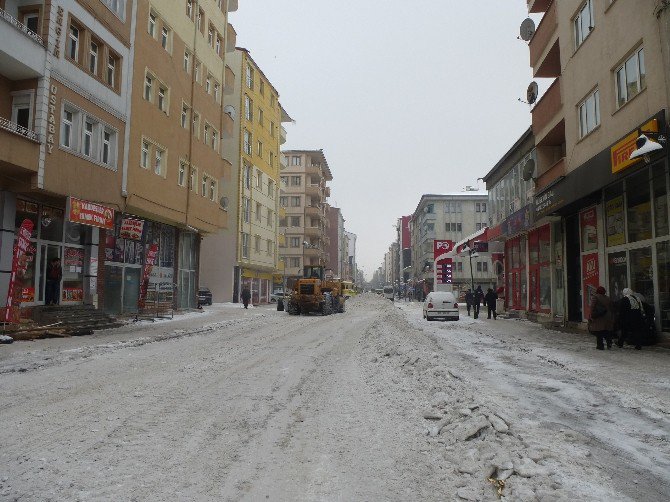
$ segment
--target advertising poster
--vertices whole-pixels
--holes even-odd
[[[21,277],[25,274],[27,263],[26,254],[31,247],[30,240],[35,223],[28,219],[24,219],[19,229],[14,246],[13,255],[12,266],[6,302],[5,319],[6,322],[18,322],[20,315],[19,308],[23,292],[22,288],[17,287],[17,278]]]
[[[153,244],[149,246],[146,255],[146,259],[140,289],[140,293],[138,301],[138,305],[140,309],[144,307],[146,303],[147,293],[149,283],[149,279],[158,254],[158,244]]]
[[[84,249],[78,248],[74,248],[66,247],[65,249],[63,261],[63,270],[68,271],[72,273],[81,273],[83,269],[84,259]]]
[[[606,219],[607,241],[607,246],[617,246],[625,243],[624,224],[624,211],[623,194],[606,202]]]
[[[121,221],[121,226],[119,235],[121,238],[133,240],[141,240],[143,232],[144,226],[144,220],[140,220],[129,218],[123,218]]]
[[[582,256],[583,293],[583,315],[584,319],[588,319],[590,316],[590,305],[593,298],[599,285],[599,272],[598,253],[592,253],[587,255]]]
[[[597,212],[595,206],[580,212],[580,230],[582,250],[584,252],[592,251],[596,250],[598,246],[597,235]]]
[[[625,251],[609,254],[608,258],[609,294],[612,301],[619,301],[623,296],[623,289],[629,286],[627,278],[628,274],[628,264],[627,255]]]
[[[114,229],[114,209],[95,203],[78,199],[70,196],[68,209],[69,221],[85,225],[98,227],[110,230]]]

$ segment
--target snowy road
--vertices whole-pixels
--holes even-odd
[[[351,299],[346,313],[325,317],[293,317],[269,308],[243,309],[223,305],[173,321],[124,327],[87,337],[18,343],[0,347],[0,489],[0,500],[279,500],[436,500],[498,500],[497,487],[505,500],[544,500],[662,501],[670,498],[670,351],[662,349],[596,351],[591,337],[546,331],[529,322],[462,319],[454,324],[422,321],[418,304],[392,303],[371,295]]]

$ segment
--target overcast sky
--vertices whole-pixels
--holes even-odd
[[[239,9],[229,17],[237,32],[237,45],[247,49],[280,93],[280,100],[296,124],[285,124],[288,140],[284,149],[323,149],[333,174],[330,204],[342,208],[346,229],[358,235],[358,264],[369,279],[394,239],[396,218],[413,212],[422,194],[460,191],[467,185],[477,185],[477,178],[484,176],[531,124],[529,106],[519,102],[532,78],[527,43],[517,39],[520,23],[527,17],[526,0],[239,0]]]

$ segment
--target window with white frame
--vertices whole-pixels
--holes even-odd
[[[187,128],[188,126],[189,121],[190,109],[186,104],[182,104],[181,121],[181,127],[183,128]]]
[[[200,117],[199,113],[195,112],[193,114],[192,126],[192,130],[195,137],[200,138]]]
[[[250,222],[250,199],[247,197],[243,197],[242,204],[242,208],[243,222],[248,223]]]
[[[211,94],[211,83],[212,79],[211,75],[208,75],[205,82],[205,90],[207,94]]]
[[[162,176],[164,173],[164,161],[165,153],[162,149],[155,147],[154,164],[154,173]]]
[[[185,182],[186,173],[187,165],[185,161],[181,160],[179,163],[178,180],[178,185],[180,186],[184,186]]]
[[[149,167],[150,145],[148,141],[144,140],[143,139],[141,147],[141,153],[140,164],[142,168],[148,169]]]
[[[588,36],[593,29],[595,25],[593,6],[593,0],[586,0],[586,2],[582,5],[573,21],[574,26],[575,48],[578,48]]]
[[[300,227],[301,225],[301,217],[299,216],[290,216],[289,222],[291,227]]]
[[[258,141],[257,142],[257,153],[259,157],[263,157],[263,144],[260,140]]]
[[[189,185],[189,189],[197,193],[197,180],[198,172],[196,167],[191,167],[190,174]]]
[[[253,120],[253,102],[249,96],[245,94],[244,99],[244,112],[246,120],[251,121]]]
[[[79,58],[79,41],[80,31],[79,27],[72,23],[70,26],[68,36],[68,45],[67,54],[69,58],[77,62]]]
[[[158,103],[157,103],[160,110],[167,113],[168,109],[168,98],[167,100],[168,91],[165,87],[161,86],[159,86],[158,93]]]
[[[153,86],[154,80],[152,76],[150,75],[146,75],[145,77],[144,90],[144,99],[151,102],[152,101],[153,91]]]
[[[263,110],[259,107],[258,112],[258,122],[262,127],[264,123],[264,114]]]
[[[268,207],[267,212],[267,224],[269,228],[272,228],[273,226],[274,216],[274,212],[270,209]]]
[[[212,129],[211,138],[211,147],[216,151],[218,151],[218,143],[219,137],[218,133],[219,132],[214,129]]]
[[[157,17],[155,13],[154,12],[150,12],[148,22],[148,32],[151,37],[154,38],[156,37],[156,31]]]
[[[202,197],[207,197],[208,190],[209,178],[206,174],[203,174],[201,184],[201,193]]]
[[[220,97],[220,84],[217,82],[215,82],[214,85],[214,96],[216,101],[218,102]]]
[[[21,91],[17,92],[11,93],[12,99],[12,111],[11,122],[20,126],[27,130],[33,130],[33,113],[34,91]]]
[[[274,199],[275,195],[275,184],[274,180],[269,180],[268,183],[268,196],[272,199]]]
[[[254,71],[251,65],[247,64],[245,71],[245,81],[247,88],[252,89],[253,89],[254,73]]]
[[[194,19],[193,14],[193,0],[186,0],[186,13],[187,17],[192,20]]]
[[[191,54],[187,51],[185,49],[184,53],[183,66],[184,71],[188,73],[190,73],[190,68]]]
[[[300,258],[298,257],[290,257],[289,260],[289,266],[292,268],[298,268],[301,266],[300,263]]]
[[[116,70],[118,63],[118,57],[112,54],[108,54],[107,62],[106,83],[112,87],[116,87]]]
[[[98,71],[98,60],[99,46],[95,41],[91,41],[89,48],[89,70],[93,75],[97,75]]]
[[[221,37],[217,35],[216,40],[215,50],[217,55],[221,56]]]
[[[273,253],[273,244],[272,240],[268,239],[266,242],[266,252],[268,256],[272,255]]]
[[[195,63],[195,81],[198,83],[200,83],[201,75],[200,77],[201,69],[201,64],[200,62],[196,60]]]
[[[292,248],[296,248],[300,247],[300,238],[298,237],[290,237],[289,246]]]
[[[260,189],[262,188],[263,180],[263,174],[261,170],[256,170],[256,188]]]
[[[262,220],[262,204],[257,202],[256,205],[255,218],[257,222],[261,222]]]
[[[247,190],[251,188],[251,167],[245,164],[244,166],[244,170],[243,175],[244,186]]]
[[[204,140],[205,144],[208,144],[209,142],[210,132],[210,128],[209,124],[205,123],[204,128]]]
[[[294,166],[300,166],[301,164],[301,157],[299,156],[292,156],[291,159],[291,165]]]
[[[79,113],[71,109],[65,108],[62,114],[61,137],[61,146],[74,149],[76,146],[74,139],[76,136],[76,118],[78,117]]]
[[[252,137],[251,133],[247,130],[245,129],[243,133],[243,145],[244,153],[248,155],[252,155]]]
[[[209,197],[211,201],[214,201],[216,197],[217,187],[217,182],[213,180],[210,180],[210,193]]]
[[[280,195],[279,200],[280,207],[288,207],[288,196],[281,196]]]
[[[241,249],[242,257],[244,258],[248,258],[249,256],[249,234],[244,232],[242,234],[241,245]]]
[[[600,125],[599,89],[596,89],[578,105],[579,127],[580,138],[584,137]]]
[[[261,236],[256,235],[255,238],[254,248],[256,253],[260,253]]]
[[[644,51],[643,47],[635,50],[631,56],[615,71],[616,80],[617,102],[617,108],[623,105],[643,90],[646,86],[646,72]]]
[[[117,17],[123,21],[125,21],[125,6],[126,0],[101,0],[103,4],[105,4]]]
[[[170,47],[171,31],[168,27],[164,26],[163,25],[161,32],[161,45],[166,51],[170,52]]]
[[[292,196],[290,197],[291,203],[291,207],[300,207],[301,205],[301,196]]]
[[[88,117],[86,117],[84,121],[83,133],[82,152],[85,156],[89,157],[93,157],[94,147],[94,139],[95,129],[97,129],[97,124],[93,120]]]
[[[105,127],[103,131],[102,144],[101,160],[103,164],[110,166],[115,166],[116,160],[115,156],[116,148],[116,142],[117,132],[109,128]]]

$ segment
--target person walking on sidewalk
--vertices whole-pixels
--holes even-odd
[[[597,289],[590,305],[589,331],[596,336],[597,346],[595,347],[599,350],[604,350],[604,341],[606,341],[608,350],[612,348],[612,344],[614,321],[613,305],[611,300],[606,294],[606,289],[600,285]]]
[[[634,344],[637,350],[641,350],[641,343],[646,324],[645,315],[642,304],[636,294],[629,288],[624,288],[623,293],[623,297],[620,302],[619,311],[619,315],[621,327],[621,335],[617,343],[618,347],[623,347],[625,342],[629,342]]]
[[[488,310],[488,314],[487,318],[491,320],[492,314],[494,321],[497,317],[496,308],[496,304],[498,296],[492,288],[488,288],[487,292],[484,298],[484,302]]]
[[[479,315],[481,303],[482,303],[484,296],[482,289],[480,284],[476,289],[474,293],[474,301],[473,305],[474,309],[474,318],[477,319]]]
[[[241,296],[243,303],[245,309],[247,309],[251,298],[251,294],[249,289],[245,287],[242,291]]]
[[[468,317],[469,316],[471,315],[471,309],[473,305],[474,301],[474,296],[471,289],[468,289],[465,296],[465,299]]]

